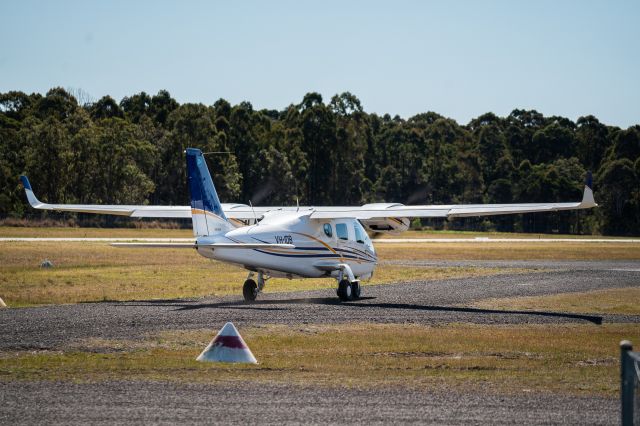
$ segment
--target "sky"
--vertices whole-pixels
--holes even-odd
[[[117,99],[144,91],[152,95],[165,88],[180,102],[198,102],[210,105],[222,97],[234,104],[247,100],[257,109],[282,109],[301,100],[307,92],[320,92],[327,103],[333,95],[348,91],[359,97],[365,111],[407,117],[431,110],[464,124],[487,111],[506,117],[514,108],[535,109],[547,116],[558,115],[573,119],[593,113],[603,123],[625,127],[640,123],[640,1],[539,0],[534,2],[516,1],[332,1],[142,1],[1,0],[0,7],[0,92],[15,90],[44,93],[53,87],[81,89],[96,100],[107,94]]]

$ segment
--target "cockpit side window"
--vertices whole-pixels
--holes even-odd
[[[375,250],[371,241],[365,230],[362,225],[359,221],[355,220],[353,223],[355,237],[357,242],[363,244],[373,253],[375,253]]]
[[[326,222],[323,226],[323,229],[326,236],[330,238],[333,236],[333,232],[331,224],[327,223]]]
[[[363,244],[365,241],[364,232],[357,222],[354,222],[354,226],[355,236],[356,242],[361,243]]]
[[[342,240],[348,240],[348,234],[347,225],[343,223],[337,223],[336,226],[336,233],[338,238]]]

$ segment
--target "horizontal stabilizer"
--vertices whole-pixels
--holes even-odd
[[[232,249],[256,249],[275,248],[292,249],[296,247],[292,244],[278,244],[256,243],[211,243],[199,244],[196,242],[192,243],[112,243],[111,246],[122,248],[195,248],[202,247]]]
[[[111,246],[119,248],[195,248],[198,246],[194,243],[172,243],[167,243],[111,243]]]

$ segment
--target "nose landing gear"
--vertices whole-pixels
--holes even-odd
[[[361,287],[359,281],[350,282],[348,279],[344,279],[339,282],[337,294],[341,301],[347,301],[356,300],[360,298],[361,291]]]
[[[254,272],[250,272],[247,278],[244,283],[243,288],[243,294],[245,302],[252,302],[256,300],[258,294],[264,289],[266,282],[270,277],[266,277],[262,272],[258,272],[257,277],[257,284],[253,277],[255,274]]]
[[[361,294],[361,289],[360,282],[355,278],[351,269],[348,264],[341,264],[338,279],[338,285],[337,294],[341,301],[350,301],[359,299]]]

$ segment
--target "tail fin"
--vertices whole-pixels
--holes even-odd
[[[21,174],[20,179],[25,190],[28,201],[32,207],[37,208],[37,206],[44,204],[38,200],[33,191],[27,176],[22,175]]]
[[[586,175],[585,184],[583,195],[583,198],[581,202],[581,208],[589,208],[597,206],[595,202],[592,187],[593,189],[593,177],[591,171],[588,171]]]
[[[191,211],[194,236],[207,236],[230,231],[233,227],[226,218],[212,180],[203,155],[199,149],[187,148],[186,153],[186,157],[188,180],[191,199]]]

